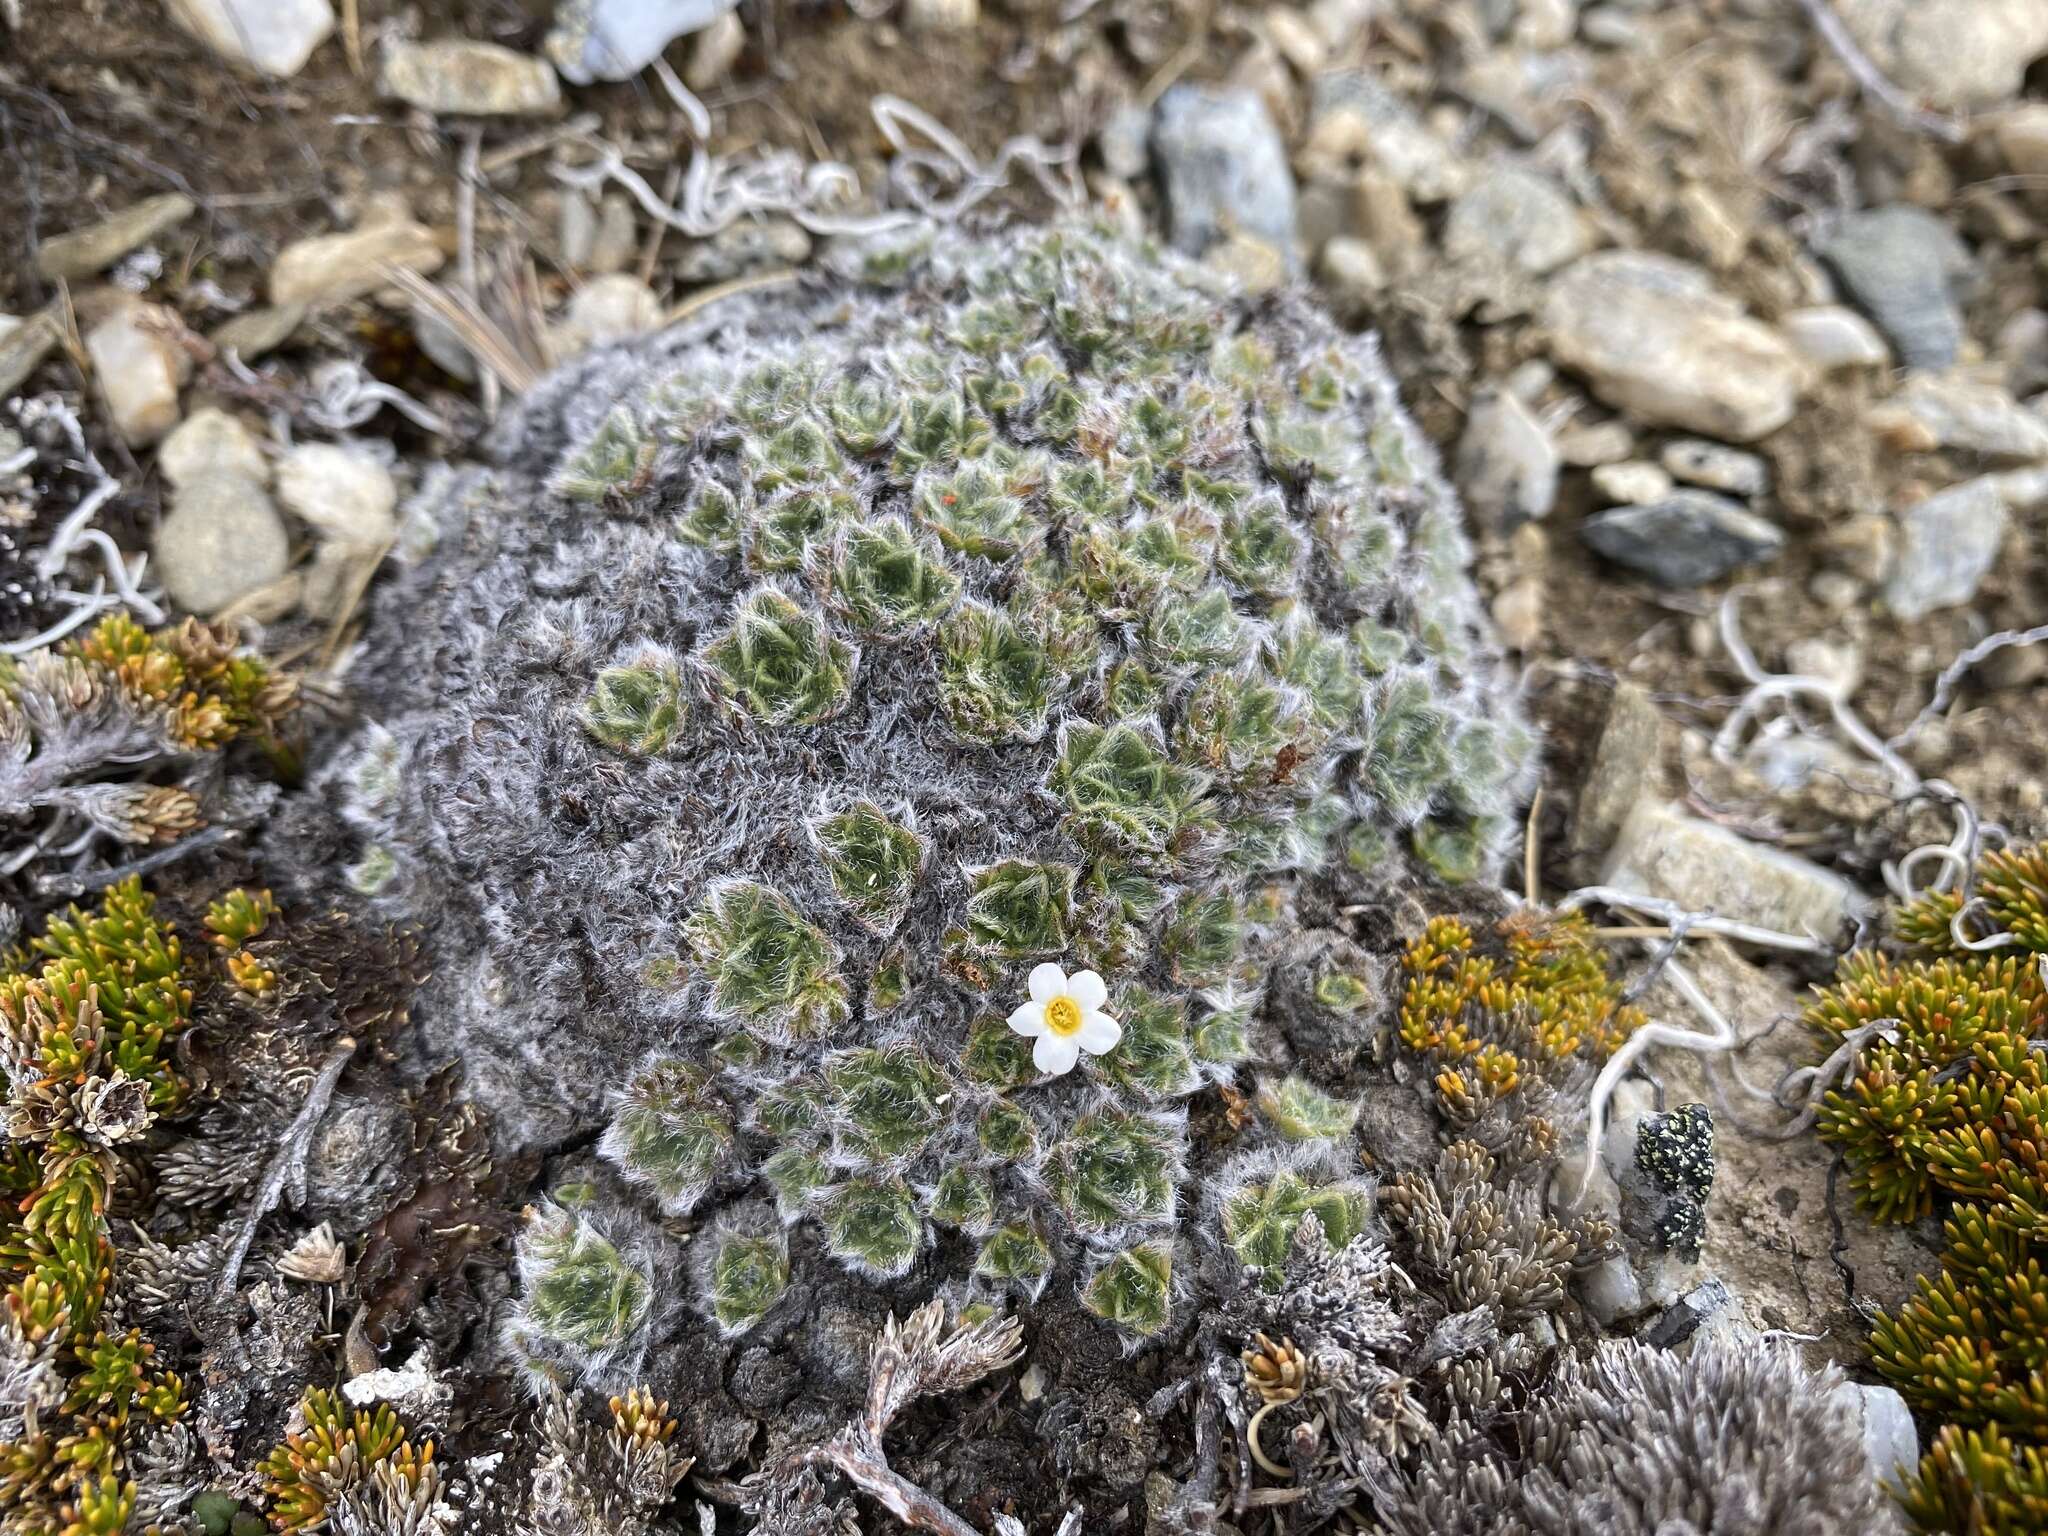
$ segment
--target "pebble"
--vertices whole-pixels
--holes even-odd
[[[2027,102],[1999,114],[1978,132],[1987,133],[2007,169],[2015,174],[2037,176],[2048,175],[2048,103]]]
[[[1580,525],[1581,538],[1596,552],[1668,588],[1683,589],[1707,584],[1743,566],[1769,560],[1781,552],[1786,538],[1780,528],[1726,497],[1710,491],[1679,488],[1654,503],[1614,508],[1588,516]]]
[[[1567,46],[1572,40],[1578,17],[1578,0],[1522,0],[1510,37],[1517,46],[1532,49],[1555,49]]]
[[[727,281],[767,269],[800,265],[810,255],[813,243],[808,233],[791,219],[777,216],[742,219],[711,236],[688,246],[672,265],[676,281],[685,284],[707,284]]]
[[[1622,7],[1610,4],[1593,7],[1581,14],[1579,34],[1589,45],[1621,51],[1631,51],[1645,46],[1646,38],[1641,22]]]
[[[1954,486],[1928,498],[1899,515],[1899,549],[1882,594],[1893,615],[1909,622],[1936,610],[1968,604],[1999,555],[2010,517],[2005,499],[1990,479],[1978,479]]]
[[[1342,313],[1354,317],[1368,311],[1386,287],[1388,278],[1377,252],[1369,242],[1349,236],[1340,236],[1325,243],[1318,259],[1318,272],[1336,308]]]
[[[298,74],[317,47],[332,33],[336,21],[330,0],[167,0],[173,22],[220,55],[274,77],[285,78]]]
[[[1173,245],[1197,256],[1234,233],[1255,236],[1291,255],[1295,232],[1295,188],[1284,145],[1264,102],[1252,92],[1181,83],[1170,88],[1157,104],[1150,141],[1161,175]]]
[[[1717,443],[1694,439],[1676,439],[1667,443],[1660,452],[1661,465],[1677,480],[1747,499],[1762,495],[1769,486],[1769,468],[1763,457]]]
[[[1489,391],[1474,399],[1456,455],[1456,479],[1469,507],[1483,525],[1502,533],[1546,516],[1556,501],[1560,468],[1558,454],[1547,433],[1521,400],[1507,392]]]
[[[1912,1413],[1900,1393],[1888,1386],[1841,1382],[1830,1393],[1861,1428],[1862,1445],[1874,1475],[1883,1481],[1899,1487],[1912,1480],[1918,1469],[1920,1458],[1919,1438]]]
[[[414,299],[409,307],[409,316],[415,338],[421,350],[429,360],[453,378],[464,383],[475,383],[479,376],[476,360],[456,329],[441,314],[424,303]]]
[[[1599,883],[1670,900],[1691,911],[1710,911],[1722,917],[1790,933],[1831,940],[1864,905],[1854,887],[1842,877],[1806,859],[1745,839],[1724,827],[1691,816],[1677,804],[1640,798],[1619,830]]]
[[[901,13],[905,30],[914,33],[949,32],[972,30],[980,21],[979,0],[904,0]]]
[[[587,281],[569,300],[561,319],[551,328],[550,337],[557,359],[568,358],[597,345],[650,331],[661,323],[663,309],[650,287],[631,274],[612,274]]]
[[[1959,375],[1920,374],[1910,377],[1897,395],[1872,407],[1865,416],[1869,425],[1902,452],[1929,452],[1939,448],[1959,449],[1995,461],[2033,462],[2048,458],[2048,419],[2024,407],[2003,388]]]
[[[1112,113],[1096,137],[1095,144],[1105,170],[1120,181],[1133,182],[1143,175],[1149,164],[1150,115],[1145,108],[1134,102],[1127,102]]]
[[[1778,327],[1795,349],[1813,366],[1824,373],[1862,367],[1884,367],[1890,363],[1890,352],[1883,338],[1871,324],[1853,310],[1842,306],[1826,305],[1795,310],[1780,317]]]
[[[1674,483],[1671,474],[1659,464],[1644,459],[1599,465],[1593,469],[1590,478],[1593,488],[1607,504],[1624,506],[1645,505],[1658,501],[1671,492]]]
[[[1617,1251],[1581,1274],[1575,1282],[1576,1293],[1596,1321],[1604,1328],[1612,1327],[1616,1322],[1633,1316],[1643,1308],[1644,1300],[1641,1285],[1627,1256]]]
[[[1845,698],[1853,695],[1862,681],[1863,661],[1860,647],[1853,640],[1808,636],[1788,642],[1785,648],[1785,669],[1794,675],[1818,678],[1832,686]]]
[[[720,15],[696,35],[683,75],[685,83],[690,89],[700,92],[709,91],[724,82],[743,53],[746,43],[745,27],[734,10]]]
[[[1843,23],[1876,64],[1906,95],[1943,110],[1965,110],[1996,106],[2019,93],[2028,64],[2048,49],[2048,6],[2041,0],[1832,0]]]
[[[385,266],[407,267],[424,275],[439,269],[446,257],[430,230],[408,218],[389,218],[350,231],[304,239],[285,247],[272,266],[269,281],[271,299],[276,306],[342,303],[382,288],[388,281]]]
[[[175,313],[163,307],[131,300],[117,307],[85,336],[85,347],[119,435],[132,447],[154,443],[179,421],[179,391],[191,371],[191,357],[175,340],[182,326]]]
[[[271,474],[259,440],[241,421],[216,407],[205,406],[181,421],[160,443],[156,466],[174,491],[207,474],[226,471],[264,485]]]
[[[379,75],[379,92],[432,114],[479,116],[542,116],[556,113],[561,105],[560,84],[553,69],[544,61],[495,44],[464,39],[442,39],[423,43],[397,42],[385,50]]]
[[[1287,283],[1290,271],[1288,254],[1269,241],[1244,233],[1234,233],[1209,248],[1202,259],[1206,264],[1231,278],[1244,293],[1254,295],[1272,292]]]
[[[0,315],[0,399],[10,395],[24,384],[64,336],[64,323],[53,307],[23,318]]]
[[[1647,422],[1674,426],[1737,442],[1753,441],[1777,429],[1792,417],[1810,372],[1804,362],[1774,330],[1747,316],[1737,302],[1716,290],[1707,274],[1692,264],[1650,253],[1608,250],[1579,259],[1554,279],[1541,311],[1553,355],[1566,367],[1583,375],[1602,400]]]
[[[175,603],[200,615],[216,612],[243,596],[283,577],[290,549],[283,522],[261,483],[228,469],[200,476],[174,491],[169,512],[156,532],[152,568]]]
[[[1544,611],[1544,583],[1540,576],[1524,575],[1507,584],[1492,601],[1490,612],[1503,644],[1512,651],[1527,652],[1535,649],[1542,639]]]
[[[1444,227],[1443,250],[1452,259],[1489,261],[1540,277],[1585,254],[1589,243],[1588,229],[1568,194],[1552,178],[1512,163],[1497,163],[1453,202]]]
[[[169,193],[145,199],[92,225],[49,239],[41,245],[36,257],[37,272],[51,281],[80,279],[98,273],[132,251],[182,223],[195,211],[196,204],[183,194]]]
[[[1995,356],[2005,367],[2007,389],[2016,396],[2028,396],[2048,387],[2048,311],[2032,308],[2016,312],[1999,330],[1994,345]]]
[[[280,459],[277,472],[277,499],[324,540],[366,547],[386,544],[395,537],[398,489],[390,470],[366,452],[333,444],[303,443],[294,447]]]
[[[704,29],[734,8],[738,0],[557,0],[554,26],[542,47],[566,81],[579,86],[630,79],[655,61],[676,38]]]
[[[1454,196],[1465,187],[1470,173],[1441,139],[1431,132],[1405,101],[1371,76],[1356,70],[1324,72],[1313,83],[1309,121],[1301,151],[1302,170],[1306,177],[1348,180],[1368,161],[1419,203],[1438,203]]]
[[[1647,690],[1624,679],[1617,682],[1587,776],[1574,809],[1571,834],[1572,849],[1581,856],[1594,857],[1610,847],[1634,806],[1661,791],[1663,719]]]
[[[1847,215],[1833,233],[1815,245],[1816,252],[1833,270],[1860,309],[1872,319],[1908,367],[1941,371],[1955,363],[1963,337],[1963,319],[1957,291],[1975,271],[1970,254],[1952,227],[1925,209],[1903,203]]]
[[[1613,420],[1568,428],[1558,435],[1557,444],[1562,462],[1573,467],[1588,468],[1629,460],[1635,453],[1634,435],[1625,422]]]

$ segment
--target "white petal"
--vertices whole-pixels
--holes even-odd
[[[1072,1038],[1079,1047],[1092,1055],[1102,1055],[1115,1047],[1120,1041],[1122,1032],[1120,1024],[1106,1013],[1091,1009],[1085,1014],[1082,1024]]]
[[[1027,1002],[1012,1012],[1007,1021],[1012,1031],[1025,1036],[1039,1036],[1045,1034],[1044,1009],[1039,1003]]]
[[[1107,999],[1107,988],[1099,974],[1092,970],[1084,970],[1073,977],[1066,983],[1066,990],[1085,1011],[1100,1009]]]
[[[1028,990],[1032,1001],[1042,1005],[1067,990],[1067,980],[1062,966],[1052,962],[1045,962],[1035,967],[1030,974],[1028,981]]]
[[[1065,1074],[1075,1066],[1080,1050],[1072,1037],[1061,1037],[1048,1033],[1040,1035],[1034,1043],[1033,1052],[1034,1065],[1042,1073],[1055,1076]]]

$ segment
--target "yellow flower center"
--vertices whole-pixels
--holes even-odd
[[[1052,999],[1044,1006],[1044,1017],[1046,1026],[1053,1034],[1064,1037],[1074,1035],[1083,1023],[1083,1012],[1080,1006],[1071,996],[1061,995]]]

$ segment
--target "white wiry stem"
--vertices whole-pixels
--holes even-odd
[[[1658,919],[1674,928],[1682,925],[1689,934],[1723,937],[1742,943],[1824,956],[1835,954],[1833,946],[1811,936],[1795,934],[1686,909],[1676,902],[1615,887],[1593,885],[1576,889],[1558,901],[1558,911],[1575,911],[1593,903],[1629,910]]]

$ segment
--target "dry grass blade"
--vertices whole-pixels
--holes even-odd
[[[409,270],[393,267],[388,274],[395,285],[449,327],[463,346],[513,394],[523,394],[532,388],[549,364],[544,351],[535,347],[540,328],[536,322],[519,339],[509,335],[484,311],[480,302],[447,290]]]

